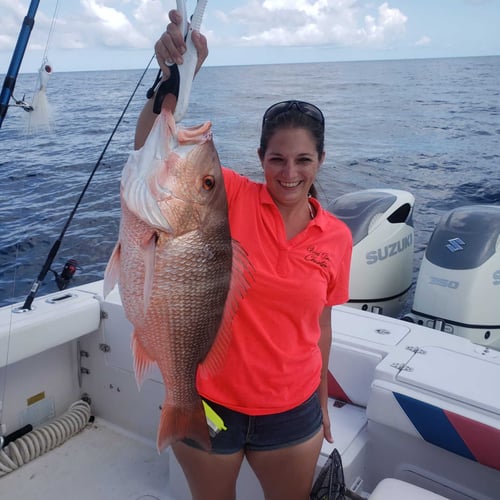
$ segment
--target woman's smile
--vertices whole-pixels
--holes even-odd
[[[303,181],[289,182],[291,181],[278,181],[279,184],[285,188],[290,189],[296,188],[296,187],[300,185]]]

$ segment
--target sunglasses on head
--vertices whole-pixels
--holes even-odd
[[[324,128],[324,116],[320,109],[314,105],[307,102],[294,100],[289,100],[277,103],[269,107],[264,114],[262,125],[269,121],[271,121],[283,113],[295,108],[300,112],[309,116],[319,122]]]

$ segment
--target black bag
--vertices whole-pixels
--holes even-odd
[[[310,496],[310,500],[345,500],[349,499],[356,500],[362,500],[362,497],[351,491],[345,487],[344,477],[341,457],[336,447],[330,455],[314,483]]]

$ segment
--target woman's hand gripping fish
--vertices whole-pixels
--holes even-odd
[[[157,447],[160,452],[174,441],[188,437],[195,440],[205,449],[210,449],[209,432],[200,396],[196,390],[196,373],[199,364],[203,370],[213,371],[222,361],[230,333],[230,324],[238,301],[244,293],[247,285],[245,278],[247,263],[243,250],[231,239],[228,221],[226,194],[218,155],[212,140],[210,122],[191,128],[178,128],[170,111],[162,109],[144,146],[131,154],[123,170],[121,185],[122,216],[118,241],[105,272],[105,296],[118,281],[126,316],[134,327],[132,342],[137,382],[141,385],[150,364],[156,361],[164,380],[166,391],[157,437]]]

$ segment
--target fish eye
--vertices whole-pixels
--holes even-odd
[[[208,191],[212,190],[215,186],[215,180],[214,176],[206,175],[202,180],[202,185],[204,189]]]

